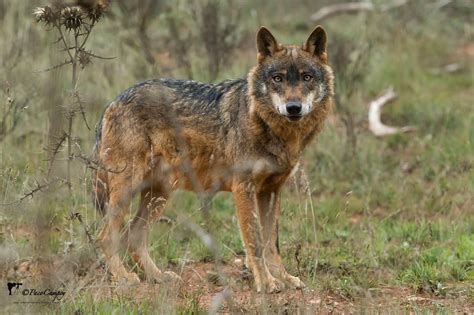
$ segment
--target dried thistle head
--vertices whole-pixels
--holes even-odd
[[[36,7],[33,13],[35,15],[37,22],[42,22],[46,24],[47,25],[53,24],[57,22],[59,18],[59,14],[49,6],[46,6],[42,7]]]
[[[66,29],[69,30],[76,30],[80,28],[83,24],[84,22],[83,17],[83,13],[80,7],[74,6],[70,7],[67,7],[61,10],[61,14],[62,22]]]
[[[100,20],[103,16],[108,6],[108,0],[76,0],[76,4],[82,8],[82,9],[86,14],[89,19],[94,23]]]
[[[81,67],[83,69],[92,62],[91,59],[90,55],[84,50],[82,48],[79,53],[78,60]]]
[[[105,10],[106,7],[101,5],[96,5],[96,6],[88,8],[87,13],[88,18],[94,23],[98,21],[103,17]]]

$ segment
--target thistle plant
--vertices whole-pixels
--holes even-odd
[[[71,66],[72,70],[71,79],[71,100],[66,109],[67,124],[67,128],[53,153],[50,163],[50,171],[56,155],[63,142],[67,142],[67,183],[70,190],[71,188],[71,162],[74,157],[72,150],[73,144],[73,124],[75,116],[80,113],[88,129],[91,130],[86,119],[84,108],[79,95],[77,86],[79,71],[82,70],[91,63],[94,58],[105,59],[112,59],[99,56],[86,49],[86,45],[94,28],[97,24],[104,16],[108,1],[76,1],[72,4],[57,3],[47,6],[39,7],[34,10],[34,15],[38,23],[43,24],[46,29],[55,31],[58,37],[56,43],[62,47],[66,57],[65,61],[46,70],[54,70],[67,65]]]

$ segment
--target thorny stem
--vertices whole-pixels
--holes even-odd
[[[85,37],[79,49],[80,50],[82,50],[84,47],[89,37],[89,35],[90,35],[95,24],[95,21],[93,21],[90,26],[85,35]],[[76,46],[77,48],[77,45]]]
[[[72,86],[72,95],[76,95],[77,91],[78,74],[77,73],[78,59],[80,51],[83,50],[86,43],[95,24],[94,20],[84,34],[80,34],[78,29],[74,29],[74,46],[71,48],[66,40],[66,37],[59,24],[55,23],[54,26],[58,31],[60,36],[59,40],[63,43],[65,50],[70,58],[68,63],[72,64],[72,76],[71,80]],[[68,130],[66,135],[67,139],[67,150],[68,154],[67,161],[67,184],[70,192],[72,190],[71,175],[71,163],[73,159],[72,148],[72,134],[73,124],[75,113],[72,102],[68,110]],[[85,35],[85,36],[81,44],[79,46],[79,36]],[[70,51],[74,49],[74,54]]]
[[[76,92],[77,78],[77,62],[79,49],[77,49],[78,45],[78,32],[76,29],[74,36],[75,45],[76,49],[75,50],[73,63],[72,80],[73,92]]]
[[[67,170],[67,185],[71,193],[72,188],[71,181],[71,158],[72,144],[71,139],[73,116],[73,111],[70,107],[68,115],[68,126],[67,139],[68,147]],[[61,26],[56,23],[54,25],[58,31],[60,35],[60,39],[64,46],[66,51],[70,58],[70,62],[73,66],[72,81],[73,90],[75,90],[76,83],[77,53],[77,49],[75,48],[75,52],[74,56],[70,53],[70,48],[62,31]],[[77,36],[75,36],[75,47],[77,46]]]
[[[60,24],[59,26],[56,22],[54,25],[57,29],[60,34],[60,40],[62,41],[69,56],[71,61],[71,63],[74,59],[72,55],[69,50],[69,46],[66,41],[65,37],[61,29]]]
[[[84,53],[86,53],[88,55],[98,59],[109,60],[117,58],[115,57],[104,57],[94,54],[90,52],[84,51]]]
[[[68,117],[68,127],[67,140],[68,148],[67,169],[67,183],[70,193],[72,189],[71,176],[71,170],[72,150],[72,138],[71,134],[72,132],[73,114],[74,116],[73,111],[70,110]]]
[[[75,112],[72,102],[69,109],[68,118],[68,124],[67,143],[68,147],[67,170],[67,177],[68,187],[70,191],[72,190],[71,175],[71,164],[73,156],[72,155],[72,133],[73,123]],[[76,94],[77,82],[77,70],[78,46],[78,32],[76,29],[74,32],[74,43],[75,47],[74,51],[74,55],[72,58],[72,95]]]

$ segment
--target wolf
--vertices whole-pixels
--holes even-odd
[[[160,281],[179,278],[176,274],[159,270],[152,260],[147,249],[147,235],[152,224],[158,220],[171,193],[177,189],[186,189],[199,193],[225,191],[233,193],[240,234],[246,253],[246,263],[253,275],[257,292],[278,292],[285,288],[303,288],[304,284],[299,278],[291,275],[284,269],[278,246],[278,221],[280,213],[280,193],[284,184],[298,163],[304,149],[321,129],[330,109],[333,95],[333,73],[327,61],[327,33],[318,25],[302,45],[281,45],[267,28],[261,26],[256,35],[257,63],[245,78],[210,84],[171,79],[155,79],[142,82],[126,90],[108,105],[98,125],[95,156],[101,166],[94,172],[94,204],[105,215],[97,239],[104,254],[108,269],[115,279],[132,283],[140,282],[137,275],[126,270],[118,255],[119,246],[125,241],[128,253],[143,271],[146,279]],[[140,193],[139,209],[121,239],[121,226],[133,196]]]

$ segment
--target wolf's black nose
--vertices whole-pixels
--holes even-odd
[[[301,113],[302,107],[301,103],[299,102],[291,101],[287,103],[286,108],[287,111],[289,115],[298,115]]]

